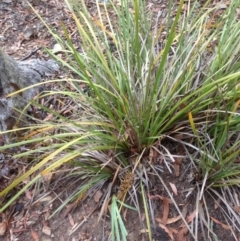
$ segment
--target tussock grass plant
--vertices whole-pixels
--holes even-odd
[[[53,114],[54,119],[44,122],[39,121],[36,126],[25,127],[26,136],[17,142],[0,147],[0,151],[23,146],[25,150],[15,155],[16,158],[31,157],[35,160],[30,169],[20,176],[0,194],[4,196],[28,177],[33,177],[12,199],[1,208],[1,212],[23,192],[38,180],[68,162],[72,168],[70,174],[82,179],[83,184],[59,207],[58,211],[71,201],[78,203],[95,190],[107,185],[106,190],[101,200],[102,207],[100,216],[106,213],[107,208],[111,203],[112,227],[112,240],[126,240],[127,232],[120,212],[125,200],[137,204],[136,193],[142,193],[144,208],[147,214],[147,227],[150,241],[152,238],[150,223],[154,221],[150,204],[147,195],[150,191],[151,184],[149,176],[162,170],[157,158],[163,159],[170,172],[176,156],[162,141],[169,140],[173,141],[178,145],[183,145],[186,150],[194,150],[194,154],[190,151],[186,151],[187,158],[201,173],[196,185],[199,189],[199,198],[202,200],[206,191],[215,191],[214,187],[227,188],[239,184],[239,105],[240,91],[239,87],[240,71],[240,24],[236,14],[240,1],[234,1],[219,15],[219,6],[209,7],[208,2],[200,9],[197,2],[189,4],[189,10],[183,11],[183,0],[176,9],[173,1],[171,2],[166,24],[152,22],[150,14],[146,12],[144,1],[110,1],[105,4],[96,3],[97,15],[91,15],[83,1],[70,1],[66,0],[81,40],[81,45],[76,48],[66,27],[62,25],[66,36],[63,38],[48,26],[46,26],[61,47],[65,57],[61,58],[48,51],[55,58],[65,67],[71,70],[76,78],[48,81],[61,84],[62,90],[57,92],[51,91],[45,93],[45,97],[54,95],[67,97],[71,104],[71,110],[67,116],[60,112],[41,106],[47,112]],[[193,229],[184,221],[193,237],[197,240],[197,229]],[[115,191],[114,186],[119,186],[119,190]],[[140,208],[136,205],[138,213]]]

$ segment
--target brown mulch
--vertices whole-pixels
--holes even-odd
[[[62,200],[58,197],[58,193],[64,192],[65,198],[72,191],[65,192],[64,188],[61,184],[61,176],[57,181],[53,182],[45,188],[44,192],[37,193],[37,185],[32,189],[27,191],[7,210],[4,213],[0,214],[0,241],[16,240],[21,241],[36,240],[51,241],[64,241],[69,240],[73,241],[108,240],[111,228],[109,216],[97,223],[98,215],[98,204],[93,198],[89,198],[63,217],[62,212],[51,219],[48,218],[58,206],[62,204]],[[23,60],[29,58],[49,59],[49,55],[42,49],[45,47],[52,49],[56,43],[34,12],[25,1],[11,0],[4,0],[0,2],[0,47],[9,55],[18,60]],[[159,224],[179,215],[176,209],[168,198],[168,195],[159,181],[155,180],[153,182],[152,193],[148,194],[154,205],[153,209],[156,217],[155,226],[153,224],[153,237],[155,241],[166,241],[171,240],[171,234],[179,241],[192,240],[190,235],[185,236],[186,232],[180,219],[168,225],[165,223],[169,230],[166,230]],[[63,34],[61,23],[65,24],[69,30],[75,44],[80,45],[77,35],[75,25],[67,8],[63,0],[32,0],[31,3],[36,10],[46,22],[59,32]],[[192,183],[185,177],[191,175],[192,170],[187,168],[187,163],[183,162],[180,171],[180,175],[176,176],[175,172],[169,173],[168,169],[164,167],[161,175],[166,183],[171,183],[170,188],[175,186],[178,191],[178,196],[175,197],[181,211],[186,210],[186,217],[190,218],[194,216],[195,207],[194,192],[187,198],[182,189],[193,188]],[[129,210],[126,214],[126,226],[129,233],[128,238],[129,241],[148,241],[148,236],[146,230],[144,213],[142,210],[142,221],[140,221],[137,213]],[[219,240],[234,240],[227,226],[222,226],[226,221],[213,200],[209,198],[208,202],[209,214],[221,223],[213,222],[214,230],[218,235]],[[22,165],[20,160],[13,160],[9,155],[8,166],[5,165],[0,153],[0,167],[1,171],[0,176],[9,173],[9,178],[13,179],[24,166],[24,161]],[[162,21],[166,15],[168,1],[163,1],[151,0],[146,6],[156,14],[160,13]],[[200,226],[198,240],[205,240]],[[88,7],[94,9],[94,2],[88,1]],[[71,233],[78,225],[79,227],[75,232]],[[76,188],[73,184],[70,189]],[[183,173],[183,169],[188,171]],[[5,230],[4,235],[1,234]]]

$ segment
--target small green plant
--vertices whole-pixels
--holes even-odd
[[[93,16],[88,10],[84,1],[66,1],[80,36],[81,44],[77,50],[67,29],[63,24],[65,38],[61,37],[48,26],[46,26],[61,47],[65,58],[56,57],[51,50],[47,51],[66,68],[70,69],[77,78],[70,78],[62,80],[53,80],[47,82],[61,85],[61,91],[44,93],[41,98],[55,95],[62,106],[61,97],[67,98],[71,104],[68,115],[33,102],[55,118],[46,122],[39,121],[36,126],[26,127],[25,137],[17,142],[0,147],[0,150],[23,146],[30,148],[14,156],[18,158],[25,157],[34,159],[30,169],[20,176],[0,194],[4,196],[28,177],[32,177],[30,182],[26,185],[1,208],[0,212],[7,208],[17,197],[38,180],[65,164],[75,167],[71,175],[82,178],[82,185],[55,211],[58,211],[71,201],[78,203],[94,190],[108,183],[107,188],[102,198],[101,216],[111,201],[112,240],[126,240],[127,234],[121,215],[121,207],[132,188],[142,193],[145,213],[148,208],[148,200],[144,190],[149,186],[144,186],[142,180],[149,181],[149,167],[157,171],[152,163],[153,159],[167,155],[171,161],[175,160],[170,149],[161,142],[169,138],[189,149],[194,149],[196,159],[189,153],[188,158],[201,170],[203,182],[201,196],[206,188],[221,187],[238,184],[239,170],[238,160],[239,152],[239,113],[238,109],[240,94],[239,86],[240,70],[239,56],[240,52],[240,24],[235,14],[239,1],[234,1],[222,15],[216,19],[218,9],[208,7],[208,3],[199,10],[197,1],[191,5],[191,10],[184,13],[182,0],[172,21],[170,8],[167,24],[163,23],[159,26],[150,21],[150,16],[146,13],[144,1],[131,1],[123,0],[102,5],[96,0],[97,15]],[[188,139],[190,134],[194,140],[190,144],[174,137],[180,134]],[[150,218],[147,214],[147,228],[149,232],[149,240],[152,240]],[[157,150],[157,156],[152,157],[152,149]],[[114,186],[120,186],[118,191],[114,191]],[[216,23],[216,27],[211,26]]]

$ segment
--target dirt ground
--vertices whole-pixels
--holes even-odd
[[[63,201],[62,197],[67,198],[71,190],[79,186],[80,180],[71,185],[66,191],[65,185],[61,185],[61,178],[52,182],[39,193],[37,192],[38,184],[18,199],[10,208],[0,215],[0,241],[28,241],[32,240],[47,241],[108,241],[111,228],[109,215],[98,221],[100,204],[97,197],[98,193],[94,193],[70,212],[63,211],[49,219],[52,213]],[[35,14],[25,1],[11,0],[1,0],[0,5],[0,47],[8,54],[18,60],[33,58],[48,59],[49,57],[44,51],[42,47],[52,48],[56,43]],[[148,196],[152,203],[155,220],[151,220],[153,237],[154,241],[189,240],[194,240],[184,228],[182,221],[178,218],[179,214],[171,201],[165,189],[158,179],[153,177],[151,191]],[[177,205],[189,220],[194,217],[197,191],[191,177],[195,172],[187,160],[183,160],[180,169],[180,174],[176,176],[176,169],[172,166],[172,173],[162,164],[159,174],[173,192]],[[71,31],[74,39],[75,27],[68,10],[63,0],[31,0],[32,5],[45,20],[49,24],[61,32],[60,25],[63,21]],[[208,213],[213,219],[212,228],[217,235],[219,240],[226,241],[236,240],[230,231],[232,224],[226,221],[219,206],[220,202],[217,197],[213,198],[207,195],[203,201],[208,204]],[[139,199],[141,214],[140,218],[138,212],[126,210],[124,214],[124,219],[128,233],[128,241],[145,241],[149,240],[146,228],[146,219],[144,215],[143,206]],[[12,165],[9,169],[7,177],[13,178],[24,165],[17,164],[8,156],[8,164],[0,155],[0,169],[4,171],[5,165]],[[151,0],[147,5],[154,13],[161,13],[161,18],[165,19],[168,1]],[[169,233],[159,224],[167,211],[169,220],[166,225],[171,232]],[[215,240],[211,234],[206,238],[199,223],[199,235],[197,240]],[[4,179],[0,176],[0,192],[4,187]],[[93,2],[86,0],[89,7],[94,6]],[[178,194],[174,195],[174,186],[178,189]],[[192,190],[187,197],[186,189]],[[206,213],[204,204],[201,213]],[[239,234],[235,232],[236,237],[240,238]],[[194,229],[195,221],[191,221]],[[175,239],[171,239],[171,233]],[[72,183],[71,178],[68,183]]]

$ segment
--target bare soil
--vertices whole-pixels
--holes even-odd
[[[63,200],[69,196],[71,192],[81,184],[81,179],[73,184],[73,179],[68,178],[69,186],[66,191],[66,181],[61,184],[62,179],[58,176],[51,179],[51,183],[38,183],[17,200],[8,210],[0,214],[0,241],[28,241],[32,240],[37,241],[92,241],[109,240],[111,228],[110,223],[110,218],[108,214],[103,218],[98,220],[101,203],[96,197],[97,193],[93,194],[68,213],[66,209],[49,219],[54,210],[62,204]],[[6,53],[19,60],[29,58],[46,59],[50,57],[44,52],[43,47],[53,48],[55,42],[31,8],[27,5],[26,1],[2,0],[0,4],[0,46]],[[171,173],[163,162],[155,164],[160,166],[162,170],[158,173],[167,185],[175,199],[178,208],[189,221],[192,216],[192,227],[199,229],[197,240],[215,240],[212,234],[207,232],[200,223],[195,227],[194,213],[196,209],[197,185],[196,171],[186,159],[181,161],[179,176],[176,172],[176,167],[171,166]],[[147,194],[152,203],[152,210],[154,214],[155,220],[151,220],[153,237],[154,241],[187,240],[194,240],[188,232],[184,232],[184,226],[181,219],[160,225],[166,214],[168,222],[180,215],[171,200],[163,185],[154,174],[151,181],[151,192]],[[31,3],[41,16],[52,26],[61,33],[61,21],[71,30],[74,37],[76,27],[71,19],[70,13],[63,0],[32,0]],[[222,204],[216,196],[214,200],[207,192],[202,201],[202,216],[208,212],[210,217],[214,218],[212,222],[212,230],[216,233],[218,240],[227,241],[236,240],[229,229],[233,227],[232,223],[227,223],[221,208]],[[125,224],[128,231],[128,241],[149,241],[141,196],[139,198],[141,217],[136,211],[123,210]],[[15,160],[7,155],[0,157],[0,171],[7,170],[5,174],[0,177],[0,190],[2,191],[7,184],[6,180],[12,179],[25,168],[25,160]],[[165,19],[168,1],[148,1],[147,7],[155,13],[161,12],[161,19]],[[93,2],[86,0],[89,7],[94,6]],[[176,187],[178,193],[174,195],[174,190],[170,184]],[[236,237],[240,240],[240,234],[235,232]],[[1,236],[1,230],[4,230],[5,223],[5,232]],[[164,231],[164,225],[169,231]],[[172,240],[170,234],[174,235]]]

